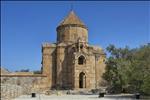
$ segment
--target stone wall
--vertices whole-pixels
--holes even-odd
[[[9,99],[17,97],[21,95],[22,93],[23,95],[23,88],[21,86],[9,84],[1,84],[1,100],[9,100]]]
[[[56,64],[56,52],[55,54],[56,50],[56,45],[54,44],[50,44],[46,43],[42,45],[42,74],[47,76],[44,81],[45,81],[48,88],[53,88],[56,83],[56,74],[55,76],[56,70],[56,66],[55,68]]]
[[[70,27],[72,26],[65,26],[67,27],[63,27],[58,30],[57,31],[57,41],[58,43],[63,42],[67,42],[65,43],[72,42],[74,43],[77,42],[79,38],[84,38],[85,41],[88,42],[88,32],[86,28],[78,27],[74,27],[76,26],[72,27],[74,26]]]
[[[25,76],[27,77],[23,76],[25,77],[13,77],[9,76],[11,77],[1,77],[1,100],[11,100],[9,99],[14,98],[24,94],[31,94],[31,92],[41,92],[46,90],[45,86],[44,81],[43,79],[47,77],[31,77]]]

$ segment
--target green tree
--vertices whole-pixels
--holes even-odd
[[[106,64],[106,71],[103,76],[106,81],[107,81],[111,91],[116,92],[120,92],[124,90],[128,92],[139,92],[147,94],[150,94],[150,84],[149,86],[150,80],[150,46],[149,44],[147,45],[141,46],[140,48],[130,49],[128,47],[122,48],[117,48],[113,45],[110,45],[106,48],[109,53],[110,53],[110,57],[107,59]]]

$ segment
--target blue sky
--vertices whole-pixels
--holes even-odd
[[[23,2],[15,1],[8,1],[6,2],[2,2],[1,7],[1,66],[2,66],[12,71],[23,69],[37,70],[41,68],[42,53],[41,52],[41,44],[45,42],[50,42],[52,43],[56,41],[56,27],[60,22],[69,12],[71,3],[73,3],[73,8],[76,13],[84,23],[88,26],[89,32],[89,43],[91,44],[98,45],[105,48],[110,44],[114,44],[118,47],[123,47],[127,45],[131,48],[134,48],[144,44],[150,42],[150,2],[146,1],[105,1],[72,1],[74,2],[58,1],[49,2],[47,1],[21,1]]]

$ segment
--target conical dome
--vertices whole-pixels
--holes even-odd
[[[62,21],[59,25],[58,27],[62,26],[71,25],[75,25],[86,28],[85,24],[84,24],[74,12],[73,9],[68,15],[68,17],[67,15],[63,21],[62,19]]]
[[[70,11],[70,12],[59,25],[56,30],[57,32],[57,41],[58,43],[63,42],[70,43],[77,42],[79,38],[81,38],[85,40],[87,43],[88,39],[88,30],[84,23],[79,19],[74,12],[75,11]]]

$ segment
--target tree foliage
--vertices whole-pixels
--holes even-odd
[[[42,74],[41,70],[37,70],[32,72],[35,74]]]
[[[27,69],[22,69],[18,71],[14,71],[17,72],[29,72],[31,70]]]
[[[104,78],[108,83],[109,89],[108,87],[109,92],[115,93],[122,92],[140,92],[146,94],[150,94],[150,45],[149,44],[133,49],[129,49],[128,47],[122,48],[117,48],[113,45],[110,45],[106,48],[109,53],[110,53],[110,57],[107,59],[106,64],[106,71],[103,76]]]

